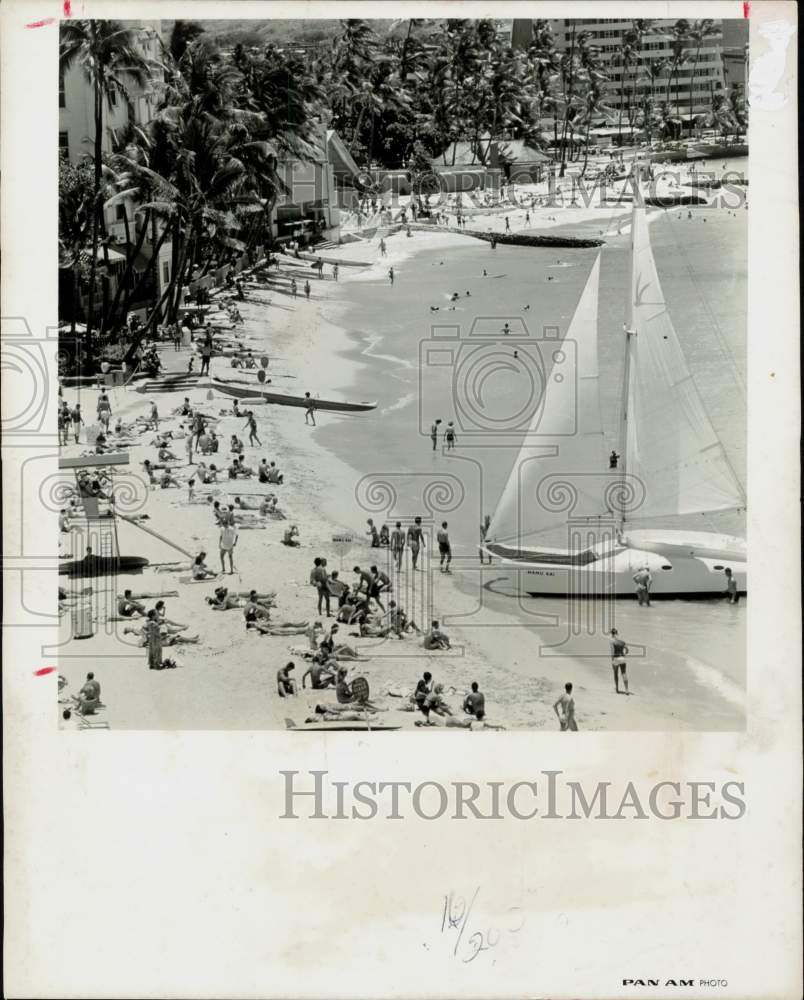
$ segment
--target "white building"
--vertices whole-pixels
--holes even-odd
[[[59,154],[75,164],[87,157],[92,157],[94,150],[94,95],[92,86],[80,65],[75,64],[59,78]],[[126,93],[112,92],[104,107],[101,145],[103,153],[111,153],[129,125],[146,126],[152,119],[158,99],[159,72],[147,74],[141,85],[133,79],[127,80]],[[132,243],[136,242],[143,217],[135,216],[133,202],[124,202],[106,209],[104,215],[109,241],[110,278],[114,281],[123,271],[126,257],[127,234]],[[143,28],[136,43],[145,58],[156,61],[162,57],[161,21],[126,21],[125,26]],[[160,296],[170,280],[172,250],[169,238],[161,246],[155,274],[155,295]],[[154,232],[146,233],[135,267],[136,279],[144,273],[151,259]],[[96,292],[96,306],[100,306],[102,291]],[[99,253],[99,261],[107,256]],[[157,229],[155,234],[157,239],[161,230]]]

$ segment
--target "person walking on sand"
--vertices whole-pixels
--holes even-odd
[[[452,557],[451,548],[448,532],[448,522],[444,521],[441,525],[441,529],[437,533],[437,541],[439,546],[440,562],[440,572],[451,574],[450,566]]]
[[[156,402],[152,400],[149,416],[149,421],[152,429],[156,432],[158,432],[160,418]]]
[[[383,257],[387,255],[386,245],[384,239],[381,239],[379,246],[380,252]]]
[[[261,442],[257,433],[257,425],[255,417],[252,411],[249,411],[247,422],[244,429],[248,428],[249,434],[249,445],[253,447],[256,439],[256,445],[261,447]]]
[[[84,423],[79,403],[77,403],[70,413],[70,417],[72,424],[75,443],[79,443],[80,427]]]
[[[316,422],[314,413],[315,409],[315,403],[309,392],[305,392],[305,423],[316,426]]]
[[[405,535],[402,529],[401,522],[396,521],[394,530],[391,534],[390,541],[390,546],[392,555],[397,571],[401,572],[405,546]]]
[[[323,559],[317,556],[314,560],[314,566],[310,574],[310,584],[316,588],[317,592],[317,611],[320,616],[324,608],[327,617],[331,617],[330,603],[329,576]]]
[[[565,684],[565,691],[555,702],[553,707],[559,721],[561,731],[578,731],[578,727],[575,718],[575,705],[573,695],[572,697],[573,684],[569,682]]]
[[[619,454],[617,454],[615,450],[612,450],[609,457],[609,470],[618,469]]]
[[[644,605],[650,607],[650,588],[652,584],[652,577],[647,566],[642,566],[632,578],[636,586],[636,594],[640,607]]]
[[[437,450],[438,430],[439,426],[443,421],[439,418],[435,419],[431,427],[430,435],[432,443],[432,449],[434,452]]]
[[[610,632],[611,638],[610,646],[611,648],[611,659],[616,693],[620,694],[619,680],[621,675],[624,686],[624,694],[630,695],[626,670],[627,665],[626,660],[629,650],[624,640],[620,637],[616,628],[612,628]]]
[[[456,442],[456,434],[455,434],[453,422],[449,422],[445,431],[444,437],[447,451],[454,450]]]
[[[394,282],[394,269],[392,265],[388,270],[388,274],[391,286],[393,286]]]
[[[295,278],[293,278],[290,285],[292,297],[295,299],[297,296],[297,283]]]
[[[193,435],[191,431],[188,431],[185,439],[185,445],[187,456],[187,466],[193,465]]]
[[[305,281],[304,289],[305,297],[309,302],[310,297],[311,287],[309,281]]]
[[[422,518],[417,516],[414,520],[414,524],[409,526],[407,533],[407,544],[410,548],[412,560],[412,569],[416,572],[420,548],[425,546],[425,541],[421,524]]]
[[[737,604],[739,600],[739,595],[737,586],[737,582],[730,567],[727,567],[724,572],[726,579],[726,595],[729,604]]]
[[[230,575],[234,574],[233,557],[233,553],[238,540],[238,533],[234,523],[226,523],[221,526],[219,538],[219,548],[221,561],[222,573],[225,573],[225,559],[228,554],[230,569]]]
[[[97,403],[97,418],[99,423],[104,427],[107,434],[109,433],[109,426],[112,413],[111,408],[111,404],[107,393],[104,391],[101,393]]]
[[[509,218],[507,215],[505,218],[505,232],[509,234],[511,230],[510,225]]]
[[[336,283],[339,279],[339,266],[336,262],[333,266],[333,278]]]

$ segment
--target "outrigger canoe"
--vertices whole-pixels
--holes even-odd
[[[143,557],[133,556],[101,557],[103,556],[92,556],[60,563],[58,570],[58,575],[64,575],[84,577],[96,577],[120,573],[135,572],[149,565],[149,560]]]
[[[212,388],[246,401],[253,400],[254,403],[265,402],[288,406],[305,407],[310,404],[303,393],[293,393],[277,389],[262,389],[261,384],[234,379],[226,379],[214,376],[211,383]],[[315,409],[340,412],[356,412],[376,409],[377,401],[363,401],[355,402],[344,400],[320,398],[315,397],[313,401]]]

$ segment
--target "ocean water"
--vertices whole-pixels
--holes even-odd
[[[353,341],[348,355],[359,362],[355,384],[332,389],[380,401],[371,418],[333,420],[316,432],[320,441],[359,472],[353,518],[357,528],[370,515],[378,522],[427,512],[428,503],[448,520],[454,553],[454,584],[466,598],[465,624],[483,625],[486,611],[495,619],[534,626],[523,632],[523,644],[537,648],[569,626],[566,601],[519,598],[480,581],[477,555],[478,525],[484,514],[492,514],[523,438],[514,415],[527,408],[532,376],[519,368],[509,341],[499,335],[506,322],[518,339],[538,341],[548,373],[553,345],[564,336],[598,251],[497,246],[469,239],[457,251],[424,250],[399,265],[394,287],[385,280],[354,282],[342,285],[338,320]],[[737,476],[745,487],[746,377],[746,237],[748,210],[714,208],[652,212],[651,239],[666,301],[695,381]],[[657,602],[648,614],[629,601],[616,604],[617,626],[630,642],[644,644],[657,684],[671,689],[683,677],[724,710],[719,729],[737,724],[745,681],[745,602],[733,608],[719,602]],[[617,431],[623,374],[623,328],[628,280],[628,235],[617,235],[617,216],[627,223],[627,214],[604,210],[586,228],[608,233],[602,252],[599,315],[600,394],[606,449],[619,448]],[[428,428],[435,417],[456,422],[458,445],[450,455],[432,451]],[[744,516],[732,513],[701,518],[695,529],[745,535]],[[474,343],[485,340],[499,362],[488,371],[471,360]],[[490,426],[507,428],[488,445]],[[450,309],[452,292],[461,296]]]

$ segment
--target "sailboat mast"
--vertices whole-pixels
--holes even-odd
[[[626,479],[628,465],[629,412],[631,363],[631,338],[637,334],[634,328],[634,303],[637,290],[636,285],[635,244],[636,214],[637,209],[635,200],[631,219],[629,264],[630,275],[626,314],[624,348],[625,347],[620,436],[620,450],[621,490],[620,531],[625,525],[625,515]]]

